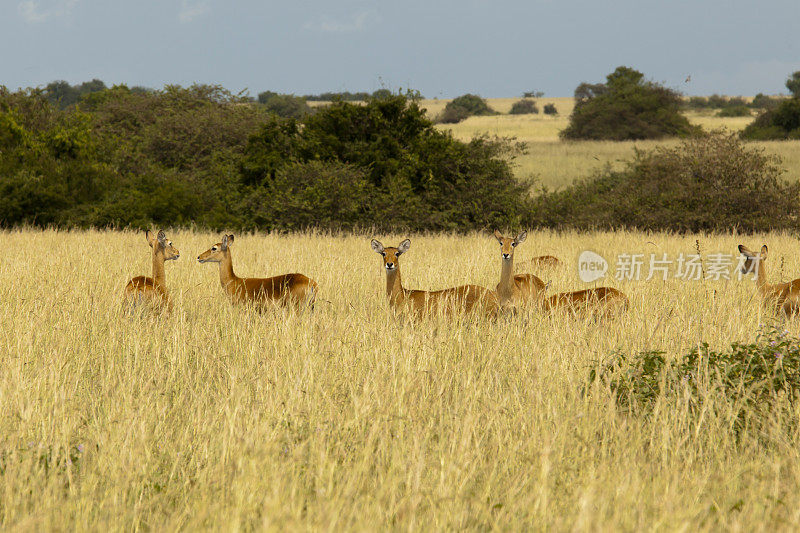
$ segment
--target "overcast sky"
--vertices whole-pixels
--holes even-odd
[[[0,84],[12,88],[43,85],[57,78],[73,83],[99,78],[109,84],[122,83],[159,88],[165,84],[218,83],[235,92],[247,89],[252,96],[264,90],[301,94],[329,91],[414,88],[427,97],[453,97],[470,91],[486,97],[513,97],[529,90],[540,90],[551,96],[570,96],[581,81],[599,82],[619,64],[636,68],[652,79],[688,94],[746,95],[787,92],[783,84],[790,71],[800,70],[800,0],[493,0],[412,0],[373,2],[358,0],[295,0],[278,2],[257,0],[0,0]]]

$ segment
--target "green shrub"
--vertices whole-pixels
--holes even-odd
[[[790,92],[793,97],[800,99],[800,70],[792,73],[786,81],[785,84],[787,88]]]
[[[497,113],[489,107],[485,100],[478,95],[466,94],[453,99],[447,105],[436,121],[440,123],[452,123],[459,122],[471,116],[493,115]]]
[[[763,149],[747,146],[733,134],[716,132],[686,140],[676,147],[659,147],[649,151],[638,151],[622,170],[604,169],[586,181],[579,182],[564,190],[551,193],[546,191],[536,198],[531,221],[532,225],[586,229],[599,228],[637,228],[641,230],[693,232],[709,231],[728,232],[733,228],[746,232],[792,229],[797,226],[796,214],[800,208],[800,183],[783,183],[778,157],[765,155]]]
[[[547,115],[557,115],[558,113],[556,106],[552,103],[546,103],[543,109],[543,113]]]
[[[509,114],[515,115],[516,114],[538,114],[539,110],[534,100],[526,99],[515,101],[510,110]]]
[[[516,182],[508,162],[517,148],[505,140],[480,138],[467,143],[460,142],[447,133],[437,130],[414,99],[399,94],[385,99],[370,99],[364,106],[342,102],[328,106],[305,119],[301,127],[289,121],[270,122],[248,142],[241,167],[244,186],[270,189],[283,170],[294,162],[307,163],[317,161],[327,164],[344,165],[360,171],[372,188],[374,205],[362,214],[357,224],[385,229],[439,230],[470,230],[494,224],[507,225],[520,220],[529,209],[527,188]]]
[[[243,216],[248,228],[299,230],[310,228],[334,230],[351,230],[361,226],[368,226],[368,215],[375,199],[374,187],[367,181],[364,171],[347,164],[313,161],[305,163],[291,163],[280,169],[269,183],[252,189],[243,200]]]
[[[708,98],[700,96],[693,96],[686,102],[686,106],[692,109],[702,109],[710,107],[709,103]]]
[[[716,116],[721,117],[742,117],[751,115],[751,111],[747,106],[743,105],[738,105],[736,106],[726,107],[717,112]]]
[[[620,352],[615,353],[610,360],[589,374],[590,382],[598,381],[606,385],[614,396],[619,406],[629,411],[651,413],[658,400],[688,396],[691,407],[698,410],[706,399],[717,397],[726,404],[739,430],[752,421],[757,424],[765,419],[773,408],[784,404],[795,405],[800,388],[800,340],[790,336],[786,330],[770,327],[761,329],[754,344],[733,343],[727,351],[713,351],[707,343],[700,343],[680,358],[668,360],[664,351],[645,351],[630,355]]]
[[[591,85],[583,83],[575,91],[576,104],[570,117],[570,123],[560,134],[563,139],[621,140],[656,139],[671,136],[685,136],[699,129],[690,125],[687,119],[680,113],[681,101],[678,93],[652,82],[646,82],[642,73],[627,67],[618,67],[614,72],[608,75],[606,84]]]
[[[290,118],[299,119],[308,114],[312,113],[313,109],[307,104],[305,98],[287,94],[280,94],[269,91],[259,93],[257,101],[264,106],[265,110],[278,116],[285,118]]]
[[[766,110],[761,114],[741,132],[742,139],[757,140],[782,139],[800,139],[800,98],[790,98],[781,101],[775,108]]]
[[[751,108],[758,109],[768,110],[773,109],[779,105],[781,99],[768,96],[762,93],[758,93],[754,98],[749,105]]]

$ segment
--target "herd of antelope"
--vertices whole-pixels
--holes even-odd
[[[493,291],[478,285],[467,285],[435,291],[412,290],[403,288],[400,271],[400,256],[410,249],[411,241],[405,238],[397,247],[386,247],[376,239],[371,240],[371,249],[381,256],[386,276],[386,292],[391,308],[418,316],[439,312],[464,312],[493,317],[506,313],[514,313],[520,308],[536,306],[544,311],[555,311],[609,318],[624,311],[629,307],[629,299],[620,291],[606,286],[545,296],[545,282],[533,274],[514,272],[514,253],[518,245],[525,241],[528,232],[523,231],[514,238],[505,237],[495,229],[494,236],[500,244],[501,266],[500,280]],[[224,235],[220,241],[197,257],[199,263],[218,263],[220,280],[223,289],[233,303],[271,304],[313,309],[318,291],[318,283],[303,274],[293,273],[267,278],[240,278],[234,273],[231,250],[234,235]],[[161,230],[155,236],[149,231],[144,233],[152,252],[152,277],[139,276],[130,280],[124,290],[125,301],[131,304],[144,302],[171,312],[172,305],[165,279],[165,261],[178,259],[180,253]],[[765,301],[789,315],[800,312],[800,279],[780,284],[767,284],[764,263],[767,256],[767,245],[757,254],[741,244],[738,251],[745,256],[742,273],[756,273],[757,286]],[[538,256],[527,262],[526,267],[558,266],[561,262],[554,256]]]

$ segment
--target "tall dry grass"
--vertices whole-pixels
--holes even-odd
[[[704,340],[719,349],[734,341],[753,341],[760,324],[777,320],[758,305],[752,281],[609,281],[630,296],[632,307],[626,317],[606,324],[531,312],[493,322],[473,319],[402,321],[389,314],[379,257],[370,250],[368,236],[237,235],[233,261],[238,275],[269,275],[299,270],[319,281],[322,301],[311,315],[279,310],[263,314],[229,304],[219,287],[216,265],[197,265],[195,257],[219,236],[185,231],[167,232],[183,255],[165,269],[176,307],[171,317],[121,315],[121,291],[128,278],[150,271],[149,250],[141,233],[25,231],[2,232],[4,251],[0,266],[0,354],[0,524],[7,529],[358,529],[755,530],[796,529],[800,523],[798,490],[800,438],[777,422],[767,434],[735,433],[722,404],[693,420],[684,405],[663,397],[652,416],[623,415],[603,387],[585,387],[588,371],[615,350],[663,349],[674,358]],[[537,232],[516,251],[518,260],[545,253],[560,256],[566,267],[541,273],[555,291],[581,288],[574,265],[580,251],[591,248],[611,260],[616,253],[693,253],[697,237],[703,252],[735,252],[735,245],[769,243],[772,281],[800,274],[798,243],[791,235],[727,236],[682,236],[628,232],[586,234]],[[499,248],[491,235],[412,235],[412,248],[401,260],[406,287],[434,289],[470,282],[493,286],[499,278]],[[385,245],[396,244],[402,236],[380,236]],[[785,323],[797,335],[797,320]]]

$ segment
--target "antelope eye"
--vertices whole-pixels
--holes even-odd
[[[519,243],[513,242],[512,242],[511,246],[513,247],[517,247],[515,246]]]
[[[386,253],[384,252],[380,252],[383,257],[386,257]]]
[[[212,251],[216,251],[217,249],[216,245],[215,247],[214,245],[211,249]]]

